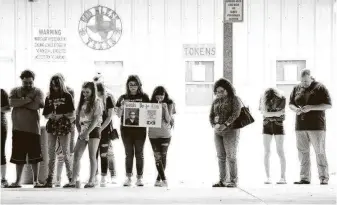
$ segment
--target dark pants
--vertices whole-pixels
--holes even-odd
[[[138,177],[143,175],[144,161],[144,151],[143,153],[146,136],[146,129],[139,131],[137,130],[136,132],[128,130],[130,128],[121,128],[121,135],[125,150],[126,160],[125,158],[126,175],[131,177],[132,176],[133,168],[133,162],[134,156],[136,159],[136,165],[137,173]]]
[[[116,176],[115,161],[115,159],[112,145],[111,141],[108,137],[108,133],[106,133],[103,131],[101,135],[101,138],[99,146],[96,157],[98,161],[98,157],[100,154],[101,168],[101,174],[102,176],[106,176],[109,168],[111,176]],[[98,174],[98,168],[97,166],[97,170],[96,174]]]
[[[165,172],[167,155],[168,148],[171,140],[170,138],[159,138],[155,139],[150,139],[150,140],[154,154],[156,166],[158,172],[157,181],[162,180],[166,180]]]
[[[1,165],[5,165],[6,163],[5,147],[6,143],[7,135],[7,124],[5,124],[1,123]]]

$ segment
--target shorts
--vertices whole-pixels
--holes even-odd
[[[263,134],[274,135],[284,135],[284,129],[283,122],[281,121],[264,121],[263,130]]]
[[[6,156],[5,151],[7,136],[7,124],[3,123],[1,123],[1,165],[5,165],[6,163]]]
[[[89,139],[96,138],[100,139],[101,138],[101,134],[99,130],[101,128],[97,127],[95,128],[91,131],[89,135]]]
[[[31,164],[36,164],[42,161],[43,161],[42,153],[41,148],[40,135],[33,133],[26,132],[13,130],[12,149],[12,156],[10,162],[16,164],[26,164],[27,154],[28,156],[28,163]]]

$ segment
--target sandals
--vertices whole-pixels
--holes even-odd
[[[212,187],[225,187],[225,184],[223,182],[219,181],[218,183],[212,185]]]
[[[96,183],[91,182],[87,183],[84,187],[85,188],[95,188],[95,184]]]
[[[67,184],[66,184],[62,187],[65,188],[75,188],[76,186],[76,184],[69,183]]]
[[[23,187],[19,184],[15,182],[13,183],[8,186],[4,187],[5,188],[21,188]]]

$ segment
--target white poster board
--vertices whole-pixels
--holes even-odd
[[[63,62],[67,61],[67,34],[66,29],[62,28],[34,28],[33,33],[33,48],[32,52],[33,56],[33,60],[43,62]]]
[[[123,126],[130,127],[154,127],[159,128],[161,127],[162,115],[162,106],[161,104],[153,103],[131,102],[125,102],[124,107],[124,113]]]

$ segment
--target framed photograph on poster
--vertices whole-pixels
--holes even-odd
[[[162,114],[162,105],[157,103],[151,103],[131,102],[125,102],[124,109],[124,113],[123,126],[130,127],[155,127],[160,128],[161,126]]]

